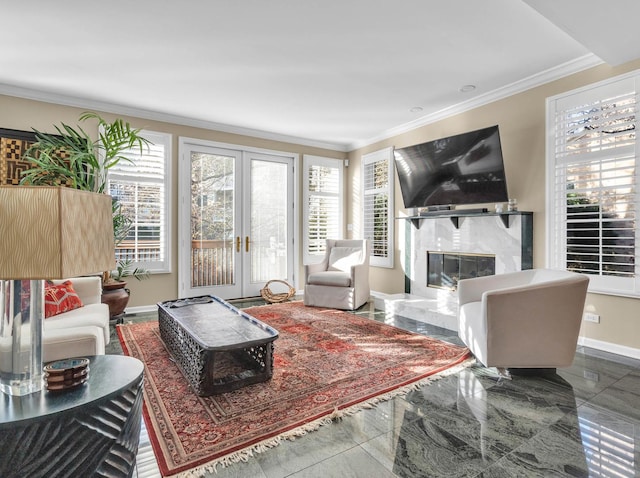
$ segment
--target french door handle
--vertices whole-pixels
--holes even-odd
[[[249,242],[250,244],[249,236],[246,236],[245,239],[245,250],[248,254],[249,250]]]
[[[237,236],[236,239],[236,250],[238,254],[240,252],[241,244],[241,240],[240,236]]]

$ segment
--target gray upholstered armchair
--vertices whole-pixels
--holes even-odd
[[[348,310],[357,309],[369,300],[370,293],[369,280],[369,244],[367,240],[337,240],[327,239],[325,256],[321,262],[305,266],[304,304],[310,306],[327,307]]]
[[[574,359],[589,280],[587,276],[562,270],[535,269],[458,281],[459,313],[458,334],[479,361],[486,366],[502,368],[553,368],[570,366]]]

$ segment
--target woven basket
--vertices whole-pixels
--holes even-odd
[[[270,303],[276,303],[283,302],[289,299],[295,295],[295,289],[289,284],[285,281],[281,280],[271,280],[265,284],[265,287],[260,290],[260,294],[264,300]],[[284,284],[289,288],[288,292],[278,293],[274,293],[269,289],[269,285],[275,282],[278,282]]]

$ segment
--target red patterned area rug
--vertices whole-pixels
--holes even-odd
[[[160,337],[156,321],[119,326],[118,333],[125,353],[145,363],[144,417],[162,475],[199,476],[219,465],[228,465],[275,446],[283,439],[301,435],[341,416],[353,413],[362,408],[407,392],[421,384],[467,365],[470,356],[467,349],[406,331],[346,312],[329,309],[305,307],[300,301],[249,308],[244,311],[279,330],[279,338],[275,341],[274,372],[270,381],[216,396],[199,397],[191,391],[186,380],[171,359]]]

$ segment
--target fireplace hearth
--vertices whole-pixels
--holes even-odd
[[[427,287],[452,290],[456,290],[458,281],[464,279],[486,276],[495,274],[495,255],[489,254],[466,253],[452,252],[435,252],[427,251]]]

